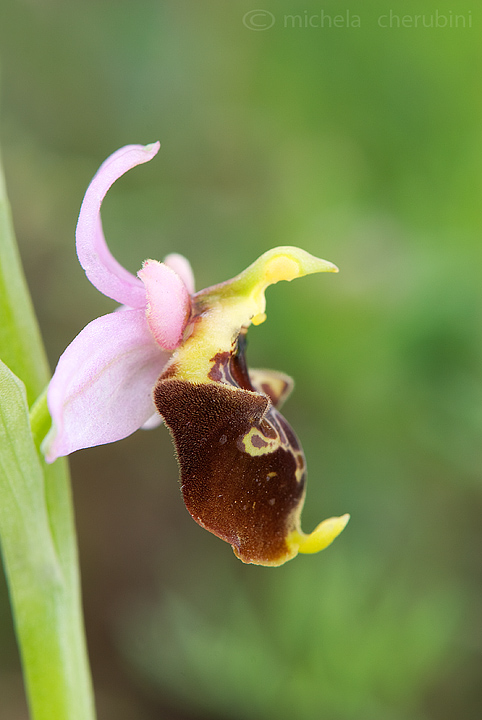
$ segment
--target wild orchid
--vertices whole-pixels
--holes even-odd
[[[279,409],[293,387],[291,379],[279,372],[248,370],[245,357],[246,334],[250,324],[259,325],[265,320],[265,290],[271,284],[318,272],[337,272],[336,266],[294,247],[281,247],[268,251],[235,278],[195,293],[192,270],[186,258],[173,253],[162,262],[147,259],[136,277],[120,265],[110,253],[103,234],[100,216],[101,203],[112,183],[130,169],[152,159],[159,150],[159,142],[148,146],[132,145],[119,149],[103,163],[85,194],[76,231],[77,254],[89,280],[101,292],[121,304],[118,309],[89,323],[66,349],[60,359],[48,389],[48,404],[53,424],[43,446],[48,462],[79,449],[120,440],[141,427],[152,427],[164,420],[173,438],[180,469],[182,492],[187,509],[199,524],[230,544],[242,562],[278,566],[299,553],[314,553],[328,546],[346,525],[349,515],[324,520],[309,536],[301,532],[300,517],[305,495],[306,467],[302,447]]]

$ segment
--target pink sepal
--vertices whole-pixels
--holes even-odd
[[[143,285],[136,277],[120,265],[110,252],[104,237],[100,216],[101,204],[108,190],[116,180],[133,167],[151,160],[158,152],[160,146],[158,142],[150,145],[128,145],[113,153],[100,167],[87,189],[80,211],[76,232],[76,247],[79,260],[90,282],[105,295],[119,302],[134,308],[142,308],[145,304],[145,294]]]
[[[149,420],[155,411],[152,395],[152,390],[168,358],[155,341],[147,325],[144,310],[129,310],[125,309],[96,319],[86,326],[67,348],[60,359],[48,389],[48,403],[53,422],[53,428],[47,437],[43,448],[48,462],[79,449],[116,441],[128,436]]]

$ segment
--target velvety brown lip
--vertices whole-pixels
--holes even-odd
[[[254,428],[262,436],[261,422],[276,430],[280,415],[266,396],[219,383],[195,384],[181,380],[161,378],[155,390],[155,402],[173,436],[180,466],[182,490],[186,507],[198,523],[232,545],[237,556],[247,563],[272,564],[282,561],[289,551],[285,540],[291,528],[293,512],[302,501],[304,493],[304,477],[297,481],[297,459],[290,446],[278,433],[279,443],[274,451],[255,456],[240,450],[239,439],[245,436]],[[283,417],[283,435],[286,439],[287,424]]]

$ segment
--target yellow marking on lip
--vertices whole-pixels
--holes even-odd
[[[306,466],[303,453],[299,452],[300,453],[296,453],[296,465],[295,476],[298,483],[302,481],[304,477],[306,469]]]
[[[258,457],[266,454],[275,452],[279,447],[281,443],[279,436],[273,439],[267,438],[261,434],[259,430],[255,427],[254,427],[249,430],[249,432],[241,438],[240,443],[243,449],[243,451],[253,457]],[[254,438],[258,438],[262,443],[261,447],[253,443]]]

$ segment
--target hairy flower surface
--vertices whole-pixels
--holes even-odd
[[[62,354],[47,392],[53,426],[43,445],[49,462],[76,450],[122,439],[142,426],[153,427],[163,419],[172,434],[180,467],[182,490],[186,506],[196,522],[232,545],[234,552],[243,562],[277,566],[301,552],[314,553],[330,544],[346,525],[349,515],[323,521],[309,536],[301,531],[300,516],[305,494],[306,468],[302,447],[279,409],[292,387],[292,381],[282,373],[247,369],[245,357],[246,335],[249,324],[261,324],[265,318],[265,290],[269,285],[315,272],[338,271],[334,265],[293,247],[280,247],[265,253],[246,270],[233,279],[196,293],[190,263],[180,255],[169,255],[163,263],[148,259],[135,277],[112,257],[105,241],[100,220],[101,202],[113,182],[128,170],[155,157],[160,144],[144,146],[133,145],[120,149],[104,162],[88,188],[80,212],[76,235],[77,255],[91,283],[104,294],[122,304],[120,308],[89,323]]]

